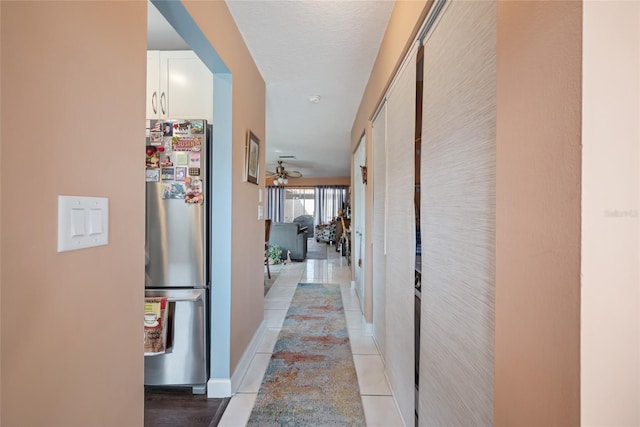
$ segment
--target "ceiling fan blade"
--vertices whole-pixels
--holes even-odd
[[[286,172],[289,177],[292,178],[298,178],[302,177],[302,173],[298,171],[291,171],[287,170]]]
[[[271,171],[266,171],[265,173],[266,177],[270,178],[273,177],[277,176],[277,174],[275,172]]]

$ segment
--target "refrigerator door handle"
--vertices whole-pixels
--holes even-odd
[[[192,298],[173,298],[171,297],[167,298],[167,302],[196,302],[200,300],[202,295],[200,294],[198,294],[198,295]]]

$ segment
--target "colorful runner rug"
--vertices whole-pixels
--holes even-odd
[[[366,426],[356,374],[350,346],[339,285],[299,283],[277,341],[247,426]]]

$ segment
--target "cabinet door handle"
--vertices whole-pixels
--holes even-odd
[[[157,92],[154,91],[151,99],[152,107],[154,114],[157,114]]]
[[[160,103],[161,113],[162,115],[166,115],[166,110],[165,106],[166,100],[166,96],[164,92],[163,92],[160,97]]]

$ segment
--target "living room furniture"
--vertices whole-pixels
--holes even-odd
[[[272,223],[270,232],[269,245],[274,246],[279,246],[282,250],[282,259],[287,260],[287,254],[290,250],[290,258],[294,261],[302,261],[306,259],[307,247],[307,230],[301,230],[299,223]]]
[[[265,257],[264,261],[265,265],[267,268],[268,278],[271,279],[269,263],[269,248],[270,232],[272,219],[265,219]]]
[[[314,228],[314,217],[311,215],[300,215],[293,219],[292,222],[300,224],[300,227],[306,227],[309,233],[311,229],[312,231]]]
[[[349,265],[351,265],[351,234],[350,219],[340,216],[340,222],[342,231],[341,236],[341,245],[342,255],[346,257]]]
[[[336,251],[342,250],[342,255],[346,257],[346,252],[348,248],[348,243],[347,234],[350,229],[350,220],[345,218],[344,216],[338,216],[336,223]]]
[[[315,237],[317,242],[321,242],[319,241],[330,243],[336,241],[336,223],[330,224],[322,224],[315,227]]]

